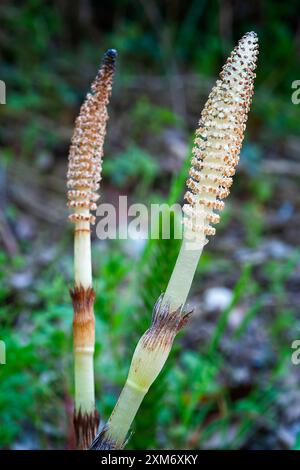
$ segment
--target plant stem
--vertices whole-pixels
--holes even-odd
[[[164,296],[160,298],[154,309],[151,326],[141,338],[134,352],[127,380],[107,425],[97,437],[92,445],[92,449],[118,449],[122,448],[131,424],[142,401],[144,396],[160,372],[168,356],[177,332],[186,322],[188,315],[182,315],[182,309],[186,301],[203,247],[207,242],[206,236],[215,235],[215,229],[211,224],[219,223],[220,217],[215,211],[221,211],[224,207],[223,199],[228,196],[243,139],[247,115],[250,107],[255,75],[256,60],[258,52],[257,36],[253,31],[244,35],[228,59],[213,90],[202,112],[197,131],[187,186],[188,190],[185,195],[186,203],[183,207],[184,217],[184,237],[177,260]]]
[[[109,430],[108,439],[113,440],[117,448],[121,448],[126,439],[127,434],[138,410],[143,400],[147,390],[137,388],[135,384],[131,383],[127,380],[116,405],[114,411],[107,424]]]
[[[171,276],[163,299],[162,305],[170,304],[170,311],[176,310],[184,305],[188,296],[194,276],[205,242],[201,243],[197,242],[193,242],[193,248],[191,247],[192,243],[184,237],[183,239],[180,250]]]
[[[75,405],[74,420],[76,433],[77,437],[78,447],[82,449],[88,448],[96,434],[99,422],[99,418],[95,405],[94,374],[94,366],[93,362],[95,338],[95,322],[93,308],[95,295],[92,286],[91,251],[90,222],[80,221],[75,223],[74,250],[74,266],[75,288],[71,293],[74,309],[73,333],[74,341],[74,364],[75,386]]]
[[[102,450],[107,449],[118,449],[122,448],[131,425],[144,397],[152,384],[159,374],[165,363],[169,354],[175,337],[178,332],[186,322],[186,316],[182,316],[181,309],[171,313],[168,306],[162,307],[162,295],[154,307],[151,326],[144,334],[139,341],[135,349],[132,360],[127,379],[118,401],[105,428],[97,437],[92,446],[92,449]]]
[[[92,274],[91,251],[91,245],[90,226],[90,222],[81,221],[75,222],[74,239],[74,278],[75,286],[79,287],[81,286],[87,289],[87,288],[92,287]],[[87,209],[86,211],[87,215],[89,212]]]
[[[95,338],[95,320],[93,311],[95,295],[92,284],[91,240],[90,227],[95,221],[95,216],[90,213],[97,209],[98,192],[101,175],[104,139],[108,117],[107,107],[110,97],[117,53],[114,49],[109,49],[105,54],[99,71],[84,102],[81,107],[79,115],[76,120],[69,153],[69,163],[67,176],[68,198],[68,206],[73,212],[68,219],[75,223],[74,242],[74,289],[70,291],[74,309],[73,333],[74,337],[75,410],[74,415],[74,423],[78,446],[81,450],[88,448],[96,434],[99,422],[99,417],[95,407],[94,374],[94,367],[93,362]]]

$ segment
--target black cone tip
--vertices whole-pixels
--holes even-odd
[[[105,58],[115,59],[116,58],[118,54],[116,49],[108,49],[105,54]]]

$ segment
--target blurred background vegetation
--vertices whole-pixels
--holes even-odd
[[[16,1],[2,0],[0,7],[1,78],[7,85],[7,105],[1,105],[0,212],[0,338],[6,342],[8,364],[0,366],[0,447],[14,449],[73,448],[74,442],[72,427],[72,310],[67,289],[72,285],[72,227],[66,220],[65,183],[68,149],[74,120],[106,48],[118,48],[119,56],[106,143],[100,200],[116,204],[119,195],[128,195],[131,202],[181,202],[190,155],[190,145],[204,102],[229,52],[246,31],[255,30],[261,41],[255,94],[238,172],[217,234],[204,249],[188,304],[194,308],[194,318],[178,338],[169,361],[141,407],[128,448],[300,449],[300,368],[291,363],[291,341],[300,338],[300,252],[299,248],[300,208],[300,140],[299,107],[291,102],[292,82],[300,78],[300,35],[299,2],[262,1],[258,2],[218,1],[90,0]],[[103,419],[107,419],[124,382],[135,343],[149,323],[154,301],[165,288],[178,251],[178,241],[95,241],[93,245],[97,317],[96,374],[97,400]]]

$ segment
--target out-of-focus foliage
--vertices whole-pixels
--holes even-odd
[[[1,1],[1,59],[0,79],[6,82],[7,104],[1,106],[2,117],[0,159],[0,340],[6,341],[7,363],[0,366],[0,448],[72,448],[74,441],[72,430],[72,311],[67,289],[72,286],[72,229],[66,221],[64,177],[73,122],[105,49],[112,46],[120,51],[113,93],[101,185],[101,202],[116,203],[119,195],[128,195],[130,202],[148,203],[181,202],[189,164],[189,148],[203,104],[229,51],[245,32],[254,29],[261,40],[254,99],[238,172],[217,233],[204,250],[190,297],[194,317],[177,339],[168,362],[146,398],[137,417],[128,448],[300,448],[300,422],[299,367],[291,364],[291,342],[300,337],[299,296],[300,268],[299,238],[300,222],[299,212],[300,150],[299,105],[291,104],[292,82],[300,78],[300,31],[298,2],[247,2],[194,0],[190,2],[118,1],[15,1]],[[95,238],[93,248],[96,298],[96,391],[102,418],[107,420],[124,382],[132,352],[141,333],[149,325],[153,304],[167,283],[177,255],[178,240],[136,240],[102,241]]]

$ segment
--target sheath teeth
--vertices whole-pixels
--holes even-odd
[[[68,216],[68,219],[73,222],[88,222],[92,224],[94,224],[96,219],[95,216],[94,216],[90,214],[87,215],[78,213],[73,213]]]
[[[76,120],[73,136],[71,142],[69,154],[69,163],[67,177],[67,189],[68,207],[75,210],[69,217],[69,220],[76,222],[86,222],[95,223],[95,217],[89,213],[97,208],[95,203],[99,197],[97,193],[101,179],[103,147],[106,130],[106,126],[108,118],[107,107],[111,93],[113,76],[115,67],[116,51],[112,50],[108,50],[105,55],[98,74],[91,87],[91,93],[87,94],[86,99],[80,109],[80,113]]]
[[[226,198],[229,194],[229,189],[221,187],[216,182],[214,186],[208,186],[201,183],[195,182],[191,177],[187,182],[187,187],[193,191],[193,192],[197,192],[201,191],[204,193],[208,193],[213,194],[220,198],[221,199]]]
[[[70,170],[67,174],[67,178],[72,179],[77,179],[84,178],[89,179],[91,175],[91,171],[74,170]],[[97,181],[97,182],[101,180],[100,174],[97,174],[99,173],[95,171],[95,181]]]
[[[216,224],[220,222],[220,216],[218,214],[212,213],[211,214],[207,214],[206,217],[207,220],[214,224]]]
[[[78,190],[70,190],[67,192],[67,196],[69,200],[89,200],[95,202],[99,199],[100,196],[96,193],[90,192],[92,191]]]
[[[211,174],[205,174],[202,172],[196,170],[192,167],[189,172],[190,175],[193,179],[194,180],[198,182],[203,181],[203,183],[209,183],[209,182],[217,184],[225,188],[229,188],[232,184],[232,178],[213,175]]]
[[[89,202],[91,201],[85,200],[72,200],[67,203],[67,206],[70,208],[87,208],[91,210],[95,210],[97,209],[97,205],[94,203]]]
[[[183,222],[187,230],[193,232],[194,236],[203,239],[203,234],[207,236],[215,234],[215,229],[209,224],[217,224],[221,217],[213,211],[221,211],[224,207],[223,199],[227,198],[232,182],[232,177],[235,173],[241,147],[244,136],[245,126],[253,92],[253,88],[258,50],[258,43],[256,33],[250,32],[243,36],[225,64],[220,75],[220,79],[216,83],[202,112],[195,138],[191,166],[189,173],[190,177],[187,181],[188,190],[185,195],[186,204],[183,206],[184,218]]]
[[[68,188],[81,189],[90,189],[93,191],[97,191],[99,188],[99,184],[94,180],[86,178],[87,179],[69,179],[67,182],[67,186]]]

